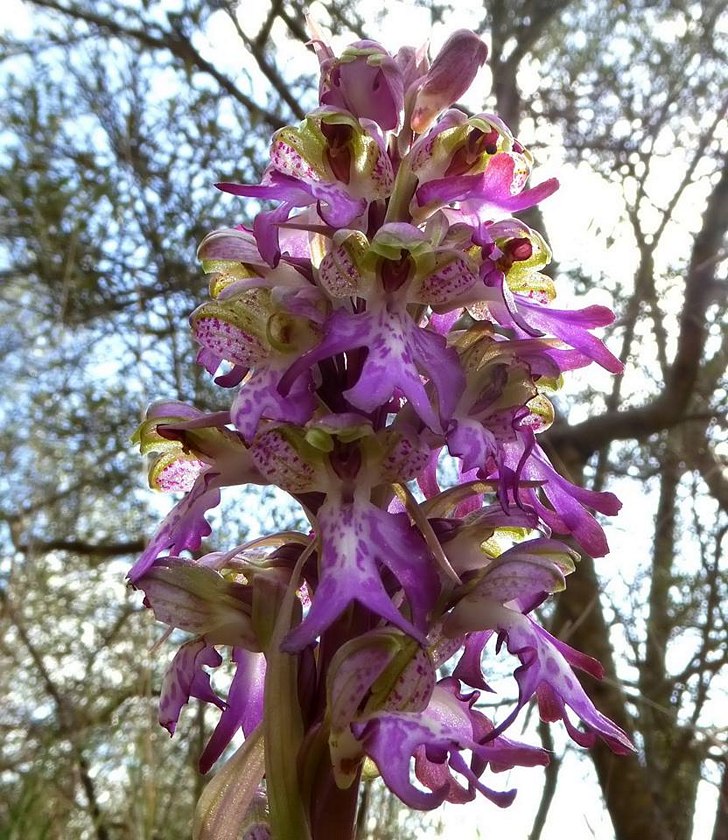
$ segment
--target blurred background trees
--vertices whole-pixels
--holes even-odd
[[[175,838],[188,836],[192,810],[203,784],[194,763],[211,721],[190,708],[172,741],[157,727],[155,703],[166,658],[156,629],[124,586],[123,576],[163,511],[144,489],[144,467],[127,440],[150,400],[173,397],[213,409],[215,397],[194,359],[186,317],[206,295],[194,248],[210,228],[246,221],[246,205],[212,189],[217,180],[255,181],[263,168],[271,130],[299,118],[315,101],[315,60],[305,47],[304,2],[288,0],[11,0],[0,47],[3,97],[0,101],[0,416],[0,733],[0,838]],[[575,295],[611,305],[618,315],[608,343],[627,363],[626,375],[615,379],[592,370],[574,379],[558,402],[559,420],[544,437],[554,459],[574,479],[619,493],[626,505],[620,520],[607,526],[613,555],[597,562],[586,556],[548,616],[554,633],[603,661],[608,678],[585,686],[599,707],[632,734],[640,752],[634,759],[616,759],[598,747],[589,755],[615,840],[687,840],[709,829],[716,840],[728,838],[727,678],[728,502],[727,158],[728,14],[721,0],[521,0],[475,3],[422,1],[406,11],[413,30],[404,32],[400,5],[335,1],[311,10],[337,37],[373,37],[394,48],[431,26],[436,45],[457,25],[478,29],[490,44],[492,89],[467,107],[498,111],[536,155],[544,176],[558,173],[563,190],[527,221],[547,231],[559,262],[552,267],[563,306]],[[547,774],[531,773],[529,785],[544,784],[529,838],[557,836],[548,811],[570,750],[552,730],[531,725],[556,756]],[[225,510],[232,541],[293,516],[277,498],[254,496]],[[380,791],[364,837],[401,837],[407,820],[382,804]]]

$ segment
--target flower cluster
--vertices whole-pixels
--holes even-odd
[[[219,184],[222,191],[274,202],[251,225],[215,231],[204,239],[198,252],[210,280],[210,298],[190,316],[200,362],[232,396],[228,410],[208,414],[175,402],[154,405],[136,435],[143,452],[153,452],[152,486],[184,493],[129,574],[160,621],[193,634],[174,657],[162,688],[159,720],[172,734],[183,706],[193,697],[219,707],[219,722],[200,760],[206,772],[240,731],[250,745],[262,739],[265,760],[256,762],[248,802],[264,776],[269,807],[263,819],[275,836],[346,837],[325,806],[357,783],[368,758],[392,791],[413,808],[472,800],[478,791],[501,806],[512,802],[514,791],[496,791],[480,779],[485,772],[548,763],[545,751],[506,738],[507,727],[534,697],[545,720],[562,720],[573,740],[587,747],[599,736],[618,754],[632,750],[624,733],[595,709],[571,669],[600,676],[600,664],[551,636],[531,615],[548,594],[561,590],[579,555],[553,535],[566,536],[595,557],[607,552],[605,537],[591,510],[614,515],[620,506],[614,495],[580,489],[557,473],[536,439],[554,420],[549,396],[565,372],[595,362],[616,373],[622,365],[589,330],[610,323],[611,311],[594,305],[574,312],[554,307],[555,282],[543,272],[551,257],[543,237],[513,216],[554,193],[555,179],[526,188],[533,158],[497,116],[452,108],[487,57],[485,45],[470,31],[454,33],[430,65],[423,52],[404,47],[394,57],[375,41],[358,41],[337,57],[321,38],[313,42],[321,66],[320,105],[301,122],[273,135],[268,166],[259,185]],[[281,487],[301,506],[311,523],[310,533],[282,532],[203,557],[199,551],[222,488],[248,483]],[[488,691],[488,662],[504,646],[516,659],[517,703],[502,720],[490,720],[478,707],[479,692]],[[236,671],[224,699],[214,690],[210,672],[222,663],[225,650]]]

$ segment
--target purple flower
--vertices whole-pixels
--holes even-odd
[[[599,734],[617,754],[628,754],[634,749],[625,733],[597,711],[574,675],[571,666],[577,667],[598,678],[604,674],[599,663],[559,641],[516,608],[516,602],[526,602],[541,598],[546,593],[563,587],[563,574],[558,565],[548,559],[549,555],[558,557],[556,545],[539,545],[538,554],[528,554],[528,542],[506,553],[488,568],[474,589],[464,596],[446,622],[445,629],[448,634],[489,630],[497,631],[500,646],[504,641],[509,652],[517,656],[521,663],[514,674],[519,687],[518,701],[512,712],[493,731],[492,736],[501,733],[513,722],[522,708],[533,696],[537,697],[544,720],[563,720],[571,737],[582,746],[591,746]],[[567,707],[578,716],[586,727],[586,732],[579,730],[568,717]]]
[[[236,667],[219,720],[199,760],[200,773],[206,773],[220,757],[238,731],[242,731],[245,738],[249,737],[262,722],[263,712],[265,665],[265,658],[262,653],[255,653],[239,648],[233,648],[232,658]]]
[[[287,636],[283,646],[284,650],[291,652],[313,643],[341,614],[355,600],[421,642],[425,641],[424,629],[428,611],[433,606],[438,590],[436,573],[427,560],[427,549],[425,543],[408,522],[406,515],[392,515],[364,501],[347,501],[332,499],[327,501],[317,514],[322,549],[319,564],[319,579],[309,612],[304,621]],[[412,613],[412,620],[407,620],[396,607],[382,580],[381,567],[389,569],[399,583],[408,600]]]
[[[256,225],[256,238],[266,243],[266,255],[271,265],[275,265],[278,258],[278,248],[270,248],[274,238],[273,230],[286,220],[293,208],[315,205],[322,221],[335,228],[347,227],[362,220],[370,202],[389,197],[393,184],[393,167],[378,125],[370,120],[359,120],[350,114],[330,108],[321,108],[306,118],[300,126],[283,128],[274,135],[271,147],[271,163],[264,173],[261,185],[245,185],[223,182],[216,185],[219,189],[236,195],[282,201],[280,209],[259,215]]]
[[[347,111],[359,118],[370,119],[386,131],[398,128],[404,97],[404,91],[402,74],[397,63],[381,45],[374,41],[363,40],[355,43],[346,48],[338,59],[320,56],[321,60],[320,100],[322,104]]]
[[[174,734],[182,707],[193,697],[217,706],[222,709],[224,704],[211,688],[209,673],[203,667],[218,667],[222,662],[222,658],[216,650],[203,639],[194,639],[182,645],[177,652],[165,675],[161,691],[159,705],[159,722],[172,735]]]
[[[458,202],[458,212],[452,214],[454,219],[460,217],[467,221],[482,222],[525,210],[539,203],[558,190],[558,181],[552,177],[534,188],[523,190],[524,174],[518,167],[520,161],[511,153],[502,152],[495,155],[489,160],[486,170],[482,174],[468,175],[455,175],[434,180],[422,185],[416,192],[411,208],[412,216],[419,221],[424,220],[439,208]]]
[[[450,36],[434,60],[417,95],[410,123],[412,130],[421,135],[431,124],[437,115],[455,102],[471,85],[478,71],[487,58],[487,47],[474,32],[462,29],[457,31]]]
[[[546,765],[549,757],[544,750],[516,743],[495,734],[488,719],[473,707],[480,693],[460,694],[457,680],[449,678],[438,683],[426,709],[420,712],[381,712],[372,714],[363,722],[353,724],[352,730],[366,754],[374,760],[387,786],[410,807],[426,810],[436,808],[445,801],[462,802],[473,800],[476,790],[501,807],[512,804],[516,790],[497,792],[481,783],[479,777],[488,765],[495,773],[518,766]],[[431,790],[428,794],[420,790],[410,782],[411,759],[415,759],[415,772],[419,781]],[[452,774],[453,770],[467,782],[467,789]],[[472,752],[469,764],[462,755],[463,750]]]
[[[244,443],[224,425],[228,418],[226,413],[206,415],[194,409],[186,413],[193,419],[180,421],[181,404],[173,404],[177,417],[162,416],[169,410],[170,403],[164,403],[150,409],[148,419],[139,427],[136,437],[143,452],[162,450],[165,468],[169,469],[170,451],[184,460],[191,456],[205,466],[197,476],[186,494],[169,512],[142,554],[127,575],[133,585],[151,568],[157,558],[166,552],[176,557],[186,551],[195,551],[200,547],[202,539],[212,532],[204,514],[220,504],[220,487],[241,484],[266,484],[265,480],[256,469]],[[174,484],[172,490],[185,489]]]
[[[591,511],[612,515],[620,508],[615,496],[578,487],[557,473],[536,439],[555,419],[549,396],[565,373],[595,361],[616,374],[622,365],[592,331],[612,323],[606,307],[556,308],[557,283],[544,272],[551,255],[544,238],[510,215],[533,206],[557,190],[555,178],[527,188],[533,157],[495,114],[466,114],[450,106],[466,91],[486,57],[486,46],[473,32],[455,32],[429,67],[424,49],[404,48],[393,58],[377,41],[359,41],[337,56],[316,30],[312,42],[321,67],[320,105],[300,123],[276,131],[260,185],[218,184],[224,192],[273,202],[247,226],[229,227],[206,236],[199,250],[211,295],[190,317],[200,363],[222,388],[223,410],[208,414],[174,401],[153,406],[134,438],[143,454],[153,455],[149,482],[157,489],[184,492],[128,575],[161,623],[194,636],[176,654],[161,688],[160,721],[171,732],[190,697],[218,707],[221,716],[199,762],[206,772],[240,731],[246,740],[203,801],[199,822],[241,835],[264,773],[268,811],[260,830],[286,837],[311,824],[317,836],[338,836],[355,795],[339,793],[356,782],[368,756],[390,789],[413,808],[469,801],[479,792],[500,806],[510,805],[516,792],[493,790],[483,773],[547,763],[545,751],[509,740],[504,733],[533,698],[547,721],[563,720],[574,741],[588,747],[599,736],[618,754],[632,750],[626,735],[596,710],[571,669],[601,676],[599,664],[549,635],[529,614],[574,572],[577,554],[550,535],[567,533],[595,557],[607,552],[606,536]],[[212,530],[207,515],[227,487],[242,484],[272,485],[289,494],[311,524],[303,532],[281,531],[227,551],[197,555]],[[486,691],[490,639],[512,654],[519,699],[497,725],[475,707],[481,691]],[[236,669],[224,700],[213,688],[208,671],[223,664],[222,647]],[[438,669],[452,658],[454,676],[438,680]],[[443,452],[456,460],[455,470],[443,470]]]

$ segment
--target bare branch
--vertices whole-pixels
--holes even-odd
[[[54,11],[73,19],[82,21],[93,27],[103,34],[136,41],[141,45],[150,49],[169,52],[176,58],[184,63],[213,78],[222,89],[242,105],[254,116],[260,119],[274,129],[282,128],[287,122],[282,117],[260,106],[231,80],[200,54],[185,34],[178,28],[173,28],[167,31],[157,30],[160,34],[153,34],[152,28],[141,29],[123,25],[112,19],[75,6],[65,5],[54,0],[30,0],[32,5]]]
[[[669,370],[662,393],[647,405],[622,411],[610,411],[573,426],[558,423],[547,435],[556,449],[573,448],[585,460],[594,452],[616,440],[643,439],[654,433],[671,428],[681,421],[693,395],[701,364],[706,334],[706,311],[716,294],[716,283],[714,279],[714,258],[720,252],[728,225],[728,161],[724,159],[724,164],[719,178],[709,198],[701,230],[697,235],[686,277],[684,305],[681,313],[677,351]]]
[[[77,539],[65,539],[39,540],[33,539],[29,542],[22,543],[17,546],[18,550],[24,552],[46,553],[53,551],[61,551],[84,556],[90,556],[103,559],[134,554],[143,551],[146,544],[143,539],[105,543],[92,543]]]

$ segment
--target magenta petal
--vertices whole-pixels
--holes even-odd
[[[503,808],[511,805],[515,799],[516,795],[515,789],[504,791],[496,791],[482,784],[472,771],[463,758],[459,753],[453,753],[450,758],[450,765],[452,769],[459,773],[469,780],[470,784],[470,788],[476,789],[499,807]],[[537,763],[542,764],[547,763],[547,757],[546,760],[541,760]],[[500,756],[501,750],[495,750],[496,754]],[[482,753],[487,752],[482,749],[477,752]],[[518,761],[514,758],[514,764]],[[524,751],[528,749],[524,747]]]
[[[287,219],[294,205],[289,202],[284,202],[272,211],[263,211],[258,213],[254,221],[254,232],[261,256],[270,267],[275,268],[279,263],[281,254],[279,242],[279,224]]]
[[[438,726],[427,726],[417,717],[403,713],[390,713],[374,719],[364,724],[355,724],[352,728],[357,738],[362,741],[365,750],[376,763],[387,787],[409,807],[421,810],[432,810],[444,802],[450,789],[449,781],[431,792],[425,792],[415,787],[410,780],[410,759],[422,745],[434,744],[447,750],[452,744],[452,739],[447,731]]]
[[[462,308],[460,307],[444,314],[434,313],[430,315],[429,324],[431,329],[438,334],[443,335],[447,335],[455,323],[462,314]]]
[[[535,205],[555,192],[559,185],[557,180],[553,178],[515,195],[510,192],[514,178],[515,162],[508,153],[498,153],[489,162],[487,169],[482,174],[476,175],[452,176],[431,181],[421,186],[416,193],[416,202],[420,207],[429,206],[441,206],[455,202],[467,201],[469,207],[478,208],[479,214],[487,215],[488,211],[492,209],[514,213]]]
[[[442,429],[441,420],[449,419],[464,387],[465,380],[456,352],[447,346],[443,337],[417,327],[408,315],[400,315],[384,309],[378,313],[367,313],[361,317],[371,322],[367,345],[368,354],[356,385],[344,393],[352,404],[366,411],[372,411],[385,404],[398,390],[402,392],[422,420],[436,432]],[[421,379],[421,374],[430,378],[438,398],[439,418],[434,412],[430,398]]]
[[[161,690],[159,704],[159,722],[173,736],[182,707],[193,697],[223,708],[224,704],[211,688],[210,677],[203,667],[218,667],[222,662],[222,656],[202,639],[195,639],[184,644],[180,647],[165,674]]]
[[[410,330],[409,340],[413,348],[413,355],[420,371],[429,378],[435,389],[438,399],[439,415],[445,426],[452,416],[458,401],[465,387],[465,378],[456,350],[447,347],[445,339],[441,336],[427,330],[412,326]]]
[[[249,185],[227,182],[221,182],[214,185],[221,191],[239,196],[273,200],[285,201],[295,206],[306,206],[313,201],[310,185],[298,180],[277,172],[269,173],[268,183],[257,185]]]
[[[372,51],[373,55],[358,55],[353,61],[341,60],[332,76],[333,89],[321,97],[322,103],[337,106],[341,103],[352,113],[358,117],[374,120],[385,131],[391,130],[397,127],[404,102],[404,92],[402,74],[394,59],[375,41],[358,41],[347,49]]]
[[[629,754],[635,750],[625,733],[596,709],[577,679],[564,655],[564,643],[558,641],[528,617],[500,605],[492,604],[488,611],[488,623],[500,632],[505,639],[508,650],[520,659],[521,664],[514,674],[519,687],[519,697],[516,709],[493,731],[498,733],[510,725],[522,707],[540,690],[548,720],[563,719],[573,737],[577,732],[577,741],[585,736],[573,727],[567,717],[566,706],[573,710],[590,732],[596,733],[606,742],[612,751],[618,754]],[[591,739],[587,735],[584,743]]]
[[[512,769],[517,766],[529,767],[538,766],[546,766],[549,762],[549,755],[544,750],[516,742],[502,735],[492,740],[485,740],[486,736],[477,740],[486,741],[473,750],[479,761],[474,763],[476,773],[480,762],[486,762],[492,771],[497,773]],[[488,729],[492,731],[492,724]]]
[[[483,716],[472,708],[478,697],[478,691],[465,696],[459,693],[457,680],[448,677],[437,684],[426,709],[416,714],[384,712],[374,713],[363,723],[354,723],[352,730],[367,754],[375,761],[387,786],[409,806],[423,810],[433,809],[446,800],[457,802],[469,801],[477,790],[502,807],[509,805],[514,799],[514,791],[496,792],[481,784],[478,777],[489,762],[499,769],[518,765],[532,766],[549,762],[545,751],[512,742],[502,738],[491,739],[487,745],[479,743],[482,730],[492,728]],[[416,777],[432,792],[425,792],[415,787],[410,781],[410,763],[414,756]],[[468,789],[464,788],[451,774],[453,769],[468,781]],[[461,754],[460,750],[472,750],[474,757],[470,767]]]
[[[591,507],[605,514],[613,515],[622,507],[615,494],[592,491],[576,486],[558,474],[536,442],[534,433],[522,427],[514,441],[500,441],[498,464],[499,485],[498,496],[506,510],[510,496],[518,500],[518,504],[535,512],[543,522],[557,534],[571,534],[588,553],[595,557],[604,556],[609,550],[606,537],[600,525],[585,507]],[[538,481],[539,489],[519,485],[519,481]],[[540,492],[544,494],[549,502],[548,507],[539,497]]]
[[[465,175],[463,176],[451,176],[430,181],[419,187],[416,192],[416,201],[421,208],[430,204],[440,206],[456,201],[460,201],[469,197],[482,185],[483,175]]]
[[[486,644],[493,634],[492,630],[478,631],[467,634],[462,655],[459,660],[457,665],[453,672],[453,677],[462,681],[473,688],[488,692],[492,691],[483,678],[481,662],[482,653]]]
[[[211,533],[211,528],[205,517],[205,513],[220,504],[219,474],[207,470],[197,478],[192,488],[182,500],[175,505],[165,518],[145,550],[128,573],[128,579],[133,585],[148,571],[158,556],[166,551],[176,556],[187,550],[194,551],[198,549],[203,538]]]
[[[438,495],[441,491],[437,478],[437,465],[441,449],[437,448],[430,453],[427,466],[422,470],[417,478],[417,483],[425,498],[429,499]]]
[[[601,306],[591,306],[575,311],[553,309],[549,307],[534,305],[518,295],[517,304],[523,316],[530,325],[547,334],[555,336],[590,358],[612,373],[618,374],[623,372],[624,366],[606,347],[602,341],[587,330],[608,325],[614,320],[614,315],[609,308]]]
[[[481,182],[473,195],[465,197],[474,200],[480,200],[486,205],[490,205],[512,213],[526,209],[533,206],[552,194],[557,190],[559,185],[557,179],[551,178],[535,187],[525,190],[514,195],[511,191],[515,178],[515,159],[507,153],[498,153],[489,162],[486,170],[481,176]]]
[[[233,403],[231,410],[232,421],[248,443],[254,438],[261,418],[293,423],[301,425],[309,420],[315,407],[315,398],[310,374],[298,377],[292,384],[288,393],[283,397],[279,391],[279,386],[283,373],[273,366],[256,369],[242,385]]]
[[[621,503],[614,494],[607,492],[595,492],[575,485],[557,473],[539,446],[535,443],[528,458],[522,460],[521,479],[542,482],[541,490],[549,500],[551,507],[544,506],[533,489],[519,489],[520,495],[525,498],[544,521],[557,533],[571,533],[583,548],[594,557],[604,556],[609,550],[605,535],[600,525],[584,507],[588,506],[608,515],[615,515],[621,507]]]
[[[516,213],[525,210],[538,204],[550,196],[557,191],[559,187],[559,181],[555,178],[550,178],[536,186],[497,202],[493,202],[494,205],[511,213]]]
[[[207,773],[229,744],[240,728],[246,738],[262,722],[265,673],[265,656],[261,653],[253,653],[236,647],[233,652],[233,660],[237,663],[236,672],[231,682],[226,703],[219,720],[199,760],[200,773]]]
[[[407,516],[387,513],[367,502],[340,503],[328,498],[317,514],[318,529],[323,547],[319,565],[319,582],[314,594],[311,607],[303,622],[287,636],[282,647],[289,652],[297,651],[310,644],[355,600],[424,644],[426,638],[418,628],[424,626],[426,616],[438,594],[438,581],[424,541],[410,525]],[[380,564],[389,568],[402,587],[412,611],[412,622],[406,619],[394,605],[381,580]]]
[[[335,354],[366,347],[368,351],[358,382],[344,394],[354,406],[365,411],[373,411],[387,404],[397,391],[404,394],[422,420],[435,430],[440,430],[442,426],[432,407],[430,398],[420,375],[431,377],[439,403],[439,413],[442,418],[449,418],[464,387],[464,376],[455,351],[447,346],[443,337],[417,327],[408,314],[393,313],[384,308],[378,312],[374,311],[353,315],[342,309],[335,311],[325,325],[323,342],[299,358],[284,374],[279,387],[284,397],[300,375],[314,364]]]
[[[471,801],[476,797],[474,791],[460,784],[453,776],[448,763],[431,761],[427,756],[427,748],[421,744],[415,751],[415,775],[422,784],[433,791],[446,790],[445,800],[452,803],[461,804]],[[454,757],[450,757],[451,763]]]
[[[318,182],[311,186],[312,193],[319,202],[318,211],[323,221],[335,228],[346,228],[367,210],[367,201],[363,198],[354,198],[348,195],[346,191],[337,184],[330,184]]]
[[[368,325],[366,345],[368,353],[357,384],[344,393],[352,404],[365,411],[372,411],[387,403],[398,390],[404,393],[421,419],[437,431],[441,426],[434,412],[415,362],[415,349],[409,339],[411,334],[402,318],[383,309],[379,313],[369,312],[356,317]],[[445,340],[438,336],[441,342],[441,350],[445,349]]]
[[[343,310],[336,310],[324,325],[323,331],[324,337],[318,345],[302,355],[287,369],[281,378],[278,389],[282,396],[286,397],[299,377],[310,370],[317,363],[332,356],[361,347],[366,346],[370,333],[370,326],[366,318],[353,316]]]
[[[594,658],[584,653],[573,648],[566,643],[555,637],[549,635],[550,643],[561,653],[564,658],[571,666],[579,669],[589,674],[597,680],[603,679],[605,672],[601,663]]]
[[[451,455],[462,459],[463,470],[482,469],[497,452],[497,440],[492,431],[476,420],[460,417],[453,421],[447,435],[448,449]]]

